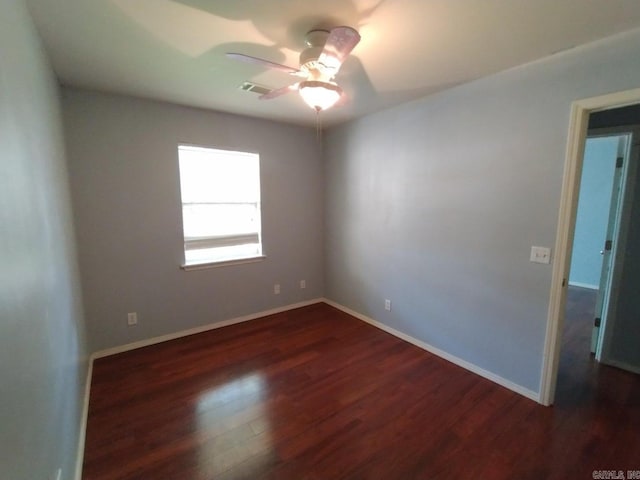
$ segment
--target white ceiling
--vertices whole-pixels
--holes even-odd
[[[348,96],[343,105],[322,113],[324,125],[334,124],[469,81],[623,31],[640,27],[640,0],[225,0],[26,0],[62,84],[119,93],[306,125],[315,124],[315,114],[295,93],[267,101],[259,101],[256,94],[237,89],[245,80],[276,88],[295,82],[288,74],[228,59],[223,53],[235,51],[298,67],[298,54],[304,47],[304,34],[313,28],[346,25],[356,28],[363,37],[336,77]]]

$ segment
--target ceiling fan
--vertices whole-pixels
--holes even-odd
[[[261,65],[268,68],[279,70],[305,79],[294,84],[273,90],[260,96],[261,100],[272,99],[293,91],[298,91],[305,102],[318,113],[333,106],[343,96],[343,89],[333,80],[346,58],[359,42],[361,38],[356,30],[347,26],[339,26],[330,30],[318,29],[311,30],[305,37],[306,49],[301,52],[299,69],[239,53],[226,53],[227,57],[246,62]]]

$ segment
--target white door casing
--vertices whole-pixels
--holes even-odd
[[[617,108],[640,103],[640,88],[576,101],[572,103],[571,110],[564,171],[555,245],[556,256],[553,265],[544,352],[542,362],[539,395],[539,402],[545,405],[551,405],[554,399],[561,342],[561,335],[564,319],[564,309],[566,301],[566,292],[576,215],[581,168],[585,141],[587,134],[589,114],[596,111]]]

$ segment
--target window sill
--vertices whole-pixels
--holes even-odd
[[[228,260],[207,262],[199,263],[183,264],[180,268],[186,271],[207,269],[235,265],[260,262],[267,257],[264,255],[260,255],[258,256],[248,257]]]

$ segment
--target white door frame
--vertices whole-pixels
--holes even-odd
[[[588,128],[589,114],[596,111],[612,109],[640,103],[640,88],[576,101],[572,103],[561,195],[555,247],[555,260],[553,264],[550,298],[539,392],[539,402],[545,405],[551,405],[554,399],[560,353],[566,294],[574,232],[585,142]]]

